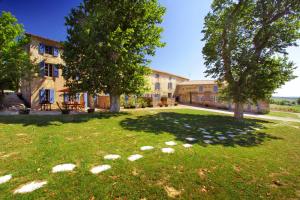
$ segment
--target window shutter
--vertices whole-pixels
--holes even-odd
[[[42,61],[40,63],[40,76],[43,77],[45,76],[45,63],[46,62]]]
[[[54,47],[53,48],[53,56],[58,57],[59,53],[59,52],[58,48]]]
[[[64,102],[68,102],[69,100],[69,95],[66,93],[64,93]]]
[[[54,102],[55,98],[54,94],[54,90],[52,89],[51,88],[50,93],[49,101],[52,105]]]
[[[80,94],[78,93],[76,93],[76,102],[80,102]]]
[[[40,103],[45,102],[46,98],[45,100],[46,97],[46,94],[44,89],[41,89],[39,92],[39,97]]]
[[[59,76],[59,72],[58,65],[53,65],[53,76],[58,78]]]
[[[43,55],[45,52],[45,45],[41,43],[39,45],[39,50],[38,48],[39,54]]]

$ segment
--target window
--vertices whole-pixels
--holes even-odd
[[[155,83],[155,90],[160,90],[160,83]]]
[[[169,82],[168,85],[168,89],[173,89],[173,86],[171,82]]]
[[[46,76],[51,77],[59,77],[59,72],[58,65],[46,63],[43,60],[40,64],[40,76],[42,77]]]
[[[171,75],[169,78],[170,82],[172,79]]]
[[[218,91],[218,86],[214,86],[214,88],[213,89],[216,94]]]
[[[172,93],[168,93],[168,98],[172,98]]]
[[[54,90],[52,89],[44,89],[40,90],[39,95],[40,93],[39,97],[40,95],[40,103],[54,103]]]
[[[159,78],[159,74],[155,74],[155,78]]]
[[[53,55],[54,54],[53,47],[51,46],[45,46],[45,53],[48,54]]]
[[[53,77],[53,65],[51,64],[46,63],[45,66],[45,76]]]
[[[199,86],[199,92],[203,92],[203,86]]]

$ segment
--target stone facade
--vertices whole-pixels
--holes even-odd
[[[220,89],[218,84],[213,80],[200,80],[198,81],[190,81],[182,82],[178,84],[176,90],[175,95],[177,99],[180,103],[189,104],[193,104],[207,107],[211,107],[224,109],[233,110],[235,105],[229,102],[220,101],[218,98],[218,93]],[[249,112],[260,113],[264,113],[269,112],[269,104],[264,101],[260,101],[256,104],[249,103],[244,105],[244,111]]]
[[[62,49],[60,43],[34,35],[28,35],[31,37],[31,41],[27,49],[29,51],[32,61],[39,65],[40,73],[35,74],[31,80],[22,80],[21,85],[21,92],[23,97],[31,106],[31,108],[36,109],[40,108],[41,96],[44,90],[44,98],[52,102],[53,109],[57,107],[56,106],[55,101],[62,102],[64,97],[57,91],[64,88],[65,81],[62,75],[62,71],[61,67],[64,63],[64,62],[61,56]]]

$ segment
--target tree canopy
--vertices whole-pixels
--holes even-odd
[[[31,63],[29,55],[25,50],[25,48],[29,41],[25,33],[22,25],[18,23],[17,19],[13,15],[8,12],[2,11],[0,18],[0,90],[8,89],[9,90],[17,90],[20,85],[20,81],[22,77],[29,72],[35,68]]]
[[[120,108],[120,94],[140,94],[147,90],[147,81],[145,76],[151,72],[148,66],[150,62],[149,57],[155,55],[155,51],[157,47],[162,47],[165,45],[160,40],[163,29],[159,25],[165,12],[165,8],[160,5],[157,0],[141,0],[137,1],[127,0],[84,0],[79,7],[73,9],[66,19],[66,23],[68,36],[64,46],[64,59],[66,63],[64,75],[67,80],[67,85],[75,90],[87,91],[91,94],[102,93],[109,93],[111,101],[111,111],[118,112]]]
[[[269,99],[275,90],[294,77],[292,72],[295,68],[294,64],[288,60],[286,48],[297,45],[297,41],[300,37],[300,0],[214,0],[212,4],[212,11],[205,18],[205,25],[203,30],[205,45],[202,51],[205,59],[206,68],[206,75],[217,79],[221,82],[225,82],[225,87],[222,92],[225,97],[232,100],[235,104],[235,118],[243,118],[243,110],[242,105],[249,101],[256,103],[259,100],[265,100]]]

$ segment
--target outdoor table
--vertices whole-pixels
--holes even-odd
[[[47,101],[40,103],[41,107],[42,112],[43,110],[47,111],[51,111],[51,103]]]

